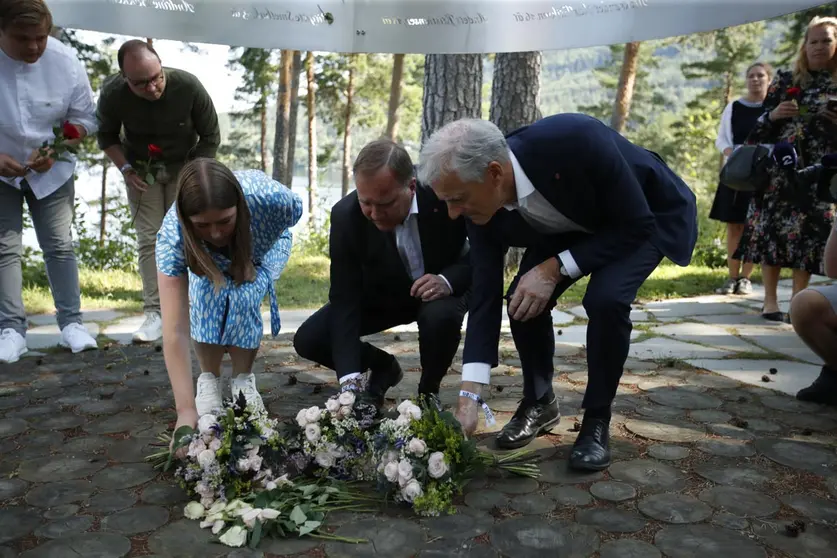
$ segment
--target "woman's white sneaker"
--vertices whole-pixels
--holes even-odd
[[[0,362],[9,363],[13,363],[19,360],[20,356],[27,352],[27,349],[25,337],[21,335],[16,331],[10,328],[0,331]]]
[[[62,329],[62,340],[61,345],[70,348],[73,353],[78,353],[86,350],[99,348],[96,341],[82,324],[76,323],[70,323]]]
[[[254,374],[252,372],[248,374],[241,374],[232,378],[231,385],[232,396],[235,403],[240,393],[242,392],[248,404],[255,410],[264,410],[264,404],[262,399],[257,390],[256,382]]]
[[[211,373],[204,372],[197,378],[196,395],[195,400],[197,413],[199,417],[218,411],[222,408],[222,400],[219,379]]]

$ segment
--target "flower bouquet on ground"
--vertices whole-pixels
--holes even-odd
[[[328,399],[323,409],[316,406],[300,410],[296,417],[296,423],[302,430],[302,445],[305,453],[319,467],[318,476],[329,477],[340,480],[374,480],[374,468],[370,458],[370,428],[375,419],[375,409],[359,404],[353,391],[345,391]]]
[[[175,477],[189,494],[199,497],[201,505],[208,509],[217,501],[225,502],[246,496],[254,492],[276,488],[277,482],[298,476],[309,466],[310,461],[299,446],[299,432],[291,425],[285,425],[267,417],[266,411],[248,406],[242,394],[218,416],[206,415],[200,418],[196,430],[183,426],[175,433],[171,451],[167,448],[147,459],[163,470],[170,468],[175,452],[186,447],[186,456],[175,471]],[[163,436],[161,442],[170,443],[171,439]]]
[[[306,536],[352,543],[366,542],[361,539],[349,539],[329,534],[321,529],[327,512],[337,510],[362,511],[374,511],[364,508],[364,502],[373,501],[353,492],[339,482],[305,481],[300,485],[280,478],[274,488],[226,502],[218,501],[208,509],[198,502],[190,502],[183,511],[187,518],[201,521],[200,527],[211,529],[213,534],[218,535],[218,541],[228,546],[239,547],[249,543],[250,548],[256,548],[262,538],[270,536],[277,537]]]
[[[435,516],[445,513],[454,513],[453,498],[460,493],[466,482],[477,473],[493,467],[518,475],[534,478],[539,476],[539,467],[531,461],[537,458],[534,452],[522,450],[500,457],[477,449],[475,440],[466,439],[459,423],[450,412],[440,412],[431,405],[421,408],[410,400],[405,400],[397,406],[398,417],[383,419],[372,439],[373,457],[378,477],[378,489],[394,496],[395,501],[410,503],[416,513],[426,516]]]

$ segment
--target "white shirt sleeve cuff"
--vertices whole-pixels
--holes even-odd
[[[491,365],[487,363],[472,362],[464,364],[462,370],[462,381],[474,382],[488,385],[490,383]]]
[[[439,277],[444,281],[448,288],[451,294],[453,294],[453,289],[451,285],[444,275],[439,274]]]
[[[350,373],[342,376],[339,381],[341,385],[349,381],[361,376],[361,373],[357,372],[353,373]]]
[[[561,263],[566,270],[569,277],[576,279],[582,276],[582,273],[574,258],[568,249],[559,254],[559,258]]]

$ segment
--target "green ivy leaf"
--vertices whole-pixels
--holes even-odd
[[[146,178],[145,182],[150,186],[154,185],[156,180],[153,174],[149,172],[149,173],[146,174]]]
[[[306,521],[300,528],[299,532],[299,536],[303,536],[310,533],[314,531],[320,527],[321,523],[320,521]]]
[[[305,512],[299,506],[295,506],[289,517],[292,521],[298,525],[305,523],[307,519]]]
[[[251,534],[251,538],[249,544],[250,548],[255,549],[258,545],[261,539],[262,535],[262,525],[261,521],[257,520],[254,525],[254,527]]]

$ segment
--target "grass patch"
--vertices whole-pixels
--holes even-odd
[[[280,309],[301,309],[316,308],[327,302],[329,285],[329,259],[320,255],[308,255],[296,250],[292,255],[277,285],[277,293]],[[98,271],[81,268],[80,275],[83,309],[111,309],[137,313],[142,312],[142,299],[141,282],[138,274],[124,271]],[[726,270],[699,266],[681,267],[664,263],[649,277],[640,289],[637,298],[641,301],[647,301],[696,296],[710,294],[727,278]],[[23,294],[25,307],[30,314],[50,313],[54,312],[54,305],[45,276],[41,275],[26,282]],[[584,278],[571,287],[559,300],[559,307],[573,306],[581,303],[589,278]],[[761,282],[760,272],[753,275],[754,282]]]

